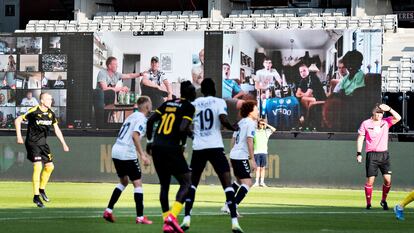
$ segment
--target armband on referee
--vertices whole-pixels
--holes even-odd
[[[357,152],[357,156],[361,156],[361,152]]]

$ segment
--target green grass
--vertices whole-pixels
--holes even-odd
[[[52,200],[45,209],[36,208],[32,202],[31,182],[0,182],[0,232],[10,233],[50,232],[56,233],[77,232],[161,232],[162,223],[160,215],[160,207],[158,199],[159,185],[144,185],[144,213],[154,220],[154,225],[135,225],[135,211],[131,185],[126,189],[115,207],[114,213],[117,218],[117,222],[113,224],[104,221],[101,217],[104,209],[115,185],[106,183],[50,183],[48,187],[48,195]],[[402,222],[395,220],[392,210],[384,211],[380,208],[379,203],[381,195],[380,191],[374,192],[373,209],[369,211],[364,209],[365,203],[363,190],[314,189],[302,188],[252,188],[248,195],[239,208],[239,212],[242,216],[239,221],[245,232],[259,233],[280,232],[292,233],[297,232],[376,232],[411,232],[414,228],[414,211],[410,208],[406,208],[406,220]],[[230,232],[230,218],[218,212],[224,201],[224,195],[220,186],[200,186],[196,197],[190,231],[195,233]],[[391,191],[388,201],[390,209],[408,193]],[[170,193],[170,204],[173,201],[177,186],[172,186]]]

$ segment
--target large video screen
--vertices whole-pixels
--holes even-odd
[[[52,95],[52,109],[57,116],[60,127],[65,128],[80,128],[93,127],[88,114],[91,105],[90,90],[83,87],[85,82],[91,82],[87,78],[92,72],[92,56],[88,48],[92,46],[92,33],[16,33],[12,34],[0,34],[0,128],[14,128],[14,119],[28,111],[32,107],[40,104],[40,95],[43,91]]]
[[[18,116],[26,113],[32,107],[40,104],[39,96],[42,92],[46,92],[52,95],[52,109],[55,113],[61,126],[66,127],[67,75],[67,70],[68,66],[67,59],[67,55],[51,46],[52,37],[33,35],[16,35],[0,36],[0,72],[0,128],[14,128],[14,119]],[[60,44],[60,37],[53,37],[54,44]]]
[[[262,117],[279,130],[288,131],[294,130],[355,132],[362,120],[370,116],[372,107],[381,100],[382,30],[251,30],[253,31],[147,32],[28,33],[0,34],[0,128],[14,128],[14,119],[39,103],[40,92],[49,92],[53,97],[52,107],[59,119],[61,128],[108,128],[117,129],[136,108],[134,104],[139,96],[146,95],[152,99],[154,109],[169,99],[179,97],[180,81],[191,80],[197,90],[197,95],[201,96],[200,85],[205,76],[216,80],[217,94],[226,100],[230,120],[234,122],[239,119],[238,110],[245,100],[256,100]]]
[[[243,102],[247,100],[256,100],[259,108],[261,117],[280,130],[332,131],[355,132],[362,121],[372,115],[371,111],[376,103],[380,102],[381,90],[382,40],[382,30],[288,30],[224,32],[223,36],[222,73],[222,97],[226,100],[230,112],[236,112]]]
[[[184,80],[191,80],[198,89],[204,75],[204,32],[161,32],[145,33],[119,32],[98,32],[94,34],[93,59],[93,75],[91,85],[94,95],[93,107],[96,121],[98,128],[116,128],[134,111],[136,99],[142,95],[150,96],[154,109],[161,105],[166,100],[179,97],[180,82]]]

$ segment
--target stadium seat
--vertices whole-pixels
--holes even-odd
[[[224,19],[221,23],[220,28],[220,30],[229,30],[233,29],[232,20],[229,18]]]
[[[262,12],[262,17],[264,18],[268,18],[273,17],[274,9],[267,9],[269,10],[265,10],[263,14]]]
[[[338,8],[337,10],[336,8],[336,13],[340,13],[342,17],[343,16],[346,16],[347,14],[347,9],[345,8]]]
[[[187,23],[187,31],[194,31],[198,29],[198,22],[191,21]]]
[[[139,21],[135,21],[133,22],[132,22],[131,26],[131,30],[134,31],[142,31],[143,26],[143,22]]]
[[[255,10],[254,12],[250,14],[250,17],[255,18],[265,17],[262,15],[266,12],[263,10]]]
[[[220,22],[218,21],[214,21],[210,22],[210,25],[209,30],[219,30],[220,28]]]
[[[119,22],[111,22],[110,25],[110,30],[113,31],[120,31],[121,27],[121,23]]]
[[[229,16],[229,18],[235,18],[240,16],[238,15],[242,13],[242,11],[240,10],[232,10]]]
[[[56,32],[65,32],[66,30],[66,25],[64,24],[59,24],[55,25],[55,28]]]
[[[301,18],[297,17],[290,17],[289,20],[289,29],[297,29],[301,27]]]
[[[243,10],[239,15],[240,18],[249,18],[250,16],[251,13],[252,15],[252,11],[250,10]]]
[[[341,29],[347,29],[348,27],[348,18],[344,17],[337,17],[336,20],[336,28]]]
[[[269,19],[263,18],[257,18],[255,19],[254,28],[258,30],[262,30],[266,29],[266,21]]]
[[[182,31],[186,30],[186,20],[180,19],[176,21],[175,24],[175,30],[178,31]]]
[[[388,92],[398,92],[399,90],[399,74],[397,65],[393,65],[388,68],[387,79],[386,84],[387,82],[387,88],[386,88]]]
[[[280,29],[288,29],[289,27],[289,18],[284,17],[280,17],[278,20],[277,28]]]
[[[127,16],[128,15],[129,16],[133,16],[134,17],[139,15],[139,13],[137,12],[128,12]]]
[[[153,23],[151,22],[144,22],[142,25],[142,30],[145,31],[153,31]]]
[[[313,23],[312,25],[313,19],[314,18],[308,17],[302,17],[301,16],[300,21],[301,19],[300,28],[305,29],[309,29],[313,28]]]
[[[190,18],[202,18],[203,14],[203,12],[201,11],[193,11],[191,15],[190,14]]]
[[[35,26],[36,25],[26,25],[25,33],[26,32],[35,32],[36,31]]]
[[[369,17],[363,17],[359,19],[358,26],[360,28],[366,29],[371,28],[371,21]]]
[[[411,67],[403,67],[402,69],[401,67],[400,86],[399,91],[404,92],[411,91],[412,89],[412,85],[413,81],[412,76]]]
[[[324,28],[324,21],[322,17],[313,17],[312,22],[312,28],[316,29],[320,29]]]
[[[79,23],[78,25],[78,29],[77,30],[81,32],[85,32],[88,31],[88,23]]]
[[[45,32],[45,24],[36,24],[35,27],[35,31],[38,32]]]
[[[153,30],[156,31],[164,31],[164,23],[162,22],[154,22],[153,26]]]
[[[326,29],[336,29],[336,18],[334,17],[324,17],[325,30]]]
[[[271,30],[273,30],[277,28],[278,26],[278,19],[275,18],[271,18],[267,20],[266,23],[266,24],[265,28]]]
[[[110,23],[108,22],[102,22],[100,25],[100,31],[110,31]]]
[[[391,30],[395,32],[397,27],[397,15],[386,15],[384,21],[384,29],[387,30]]]
[[[198,29],[201,30],[207,30],[209,26],[209,20],[208,18],[204,18],[199,21],[198,22]]]
[[[357,17],[349,17],[348,20],[348,28],[351,29],[357,29],[359,26],[359,18]]]
[[[132,22],[126,22],[124,21],[121,26],[121,31],[133,31],[132,28]]]
[[[45,25],[45,31],[48,32],[54,32],[56,30],[55,25],[57,25],[53,23],[49,23]]]

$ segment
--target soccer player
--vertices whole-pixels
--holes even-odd
[[[254,139],[254,156],[257,167],[256,174],[256,180],[254,186],[253,184],[254,187],[258,186],[267,187],[267,186],[264,182],[265,171],[267,163],[268,149],[268,141],[270,137],[276,130],[275,128],[268,124],[262,119],[258,121],[258,128],[256,131]],[[260,178],[260,182],[259,184],[259,180]]]
[[[141,145],[141,139],[145,134],[147,118],[148,114],[152,111],[152,104],[150,99],[146,96],[142,96],[137,100],[138,112],[135,112],[128,117],[123,124],[120,130],[115,144],[112,149],[112,157],[120,182],[116,187],[113,192],[108,205],[103,215],[104,219],[110,222],[114,222],[113,209],[121,194],[128,184],[128,176],[134,187],[134,197],[137,215],[136,220],[136,224],[153,224],[147,217],[143,215],[143,193],[141,175],[141,169],[137,158],[137,154],[140,155],[144,165],[149,165],[150,161],[147,154],[144,151]]]
[[[33,196],[33,201],[38,207],[43,208],[45,207],[39,196],[41,196],[44,201],[49,202],[50,200],[46,194],[45,189],[48,181],[54,168],[53,160],[53,156],[46,141],[47,137],[50,132],[51,126],[53,126],[55,133],[62,145],[65,152],[69,152],[69,148],[65,141],[62,133],[58,125],[58,122],[54,113],[51,109],[52,97],[49,93],[42,93],[40,96],[40,105],[31,108],[23,115],[16,118],[15,122],[17,141],[18,144],[25,144],[27,152],[27,157],[33,164],[33,173],[32,177],[34,198]],[[21,132],[21,125],[22,121],[28,121],[26,139],[24,143]],[[41,167],[44,163],[44,168]]]
[[[373,109],[371,118],[363,121],[358,131],[359,135],[357,141],[357,162],[361,164],[362,160],[361,150],[363,146],[364,138],[366,143],[365,149],[366,151],[366,178],[367,176],[365,187],[366,205],[366,209],[371,209],[371,203],[374,180],[378,173],[379,168],[383,176],[382,197],[380,204],[384,210],[388,210],[388,206],[386,200],[389,191],[391,187],[391,170],[390,157],[388,151],[388,133],[390,127],[400,121],[401,117],[399,114],[386,104],[382,104],[377,106]],[[393,116],[389,117],[383,118],[384,112],[388,112]]]
[[[256,167],[256,163],[254,157],[254,150],[253,139],[255,135],[256,126],[259,113],[258,114],[258,109],[255,101],[247,101],[241,106],[240,113],[242,119],[238,122],[239,130],[233,133],[233,136],[231,142],[231,148],[230,157],[234,175],[238,182],[233,184],[233,187],[237,187],[239,183],[240,185],[237,190],[235,189],[236,194],[235,199],[237,207],[248,193],[249,189],[252,185],[252,179],[250,174],[251,170],[255,171]]]
[[[227,108],[225,100],[215,97],[216,93],[215,84],[211,78],[205,78],[201,84],[201,91],[204,96],[196,99],[193,103],[196,109],[193,123],[194,127],[193,152],[190,168],[192,172],[191,176],[192,180],[192,184],[185,201],[185,216],[181,228],[184,230],[190,229],[191,213],[195,197],[196,190],[207,161],[211,163],[219,178],[225,193],[226,198],[226,202],[229,207],[231,214],[233,232],[243,232],[239,225],[237,217],[235,202],[235,193],[231,183],[230,167],[224,152],[224,147],[220,130],[221,124],[231,131],[238,130],[230,124],[227,118]]]
[[[181,83],[180,90],[181,98],[167,101],[162,104],[149,119],[147,125],[147,137],[150,142],[152,137],[153,126],[155,122],[160,121],[155,131],[154,140],[147,148],[151,150],[155,169],[159,178],[160,184],[160,200],[164,222],[163,231],[169,233],[177,232],[182,233],[183,231],[178,223],[177,218],[183,207],[184,200],[191,185],[191,174],[187,163],[183,155],[187,136],[189,133],[189,128],[193,119],[195,108],[191,103],[195,98],[195,89],[189,80]],[[179,183],[180,187],[176,195],[175,201],[170,210],[168,197],[171,175],[173,175]]]
[[[398,220],[405,220],[404,215],[404,210],[405,206],[414,201],[414,191],[412,191],[412,192],[408,194],[402,202],[394,207],[394,209],[395,215]]]

